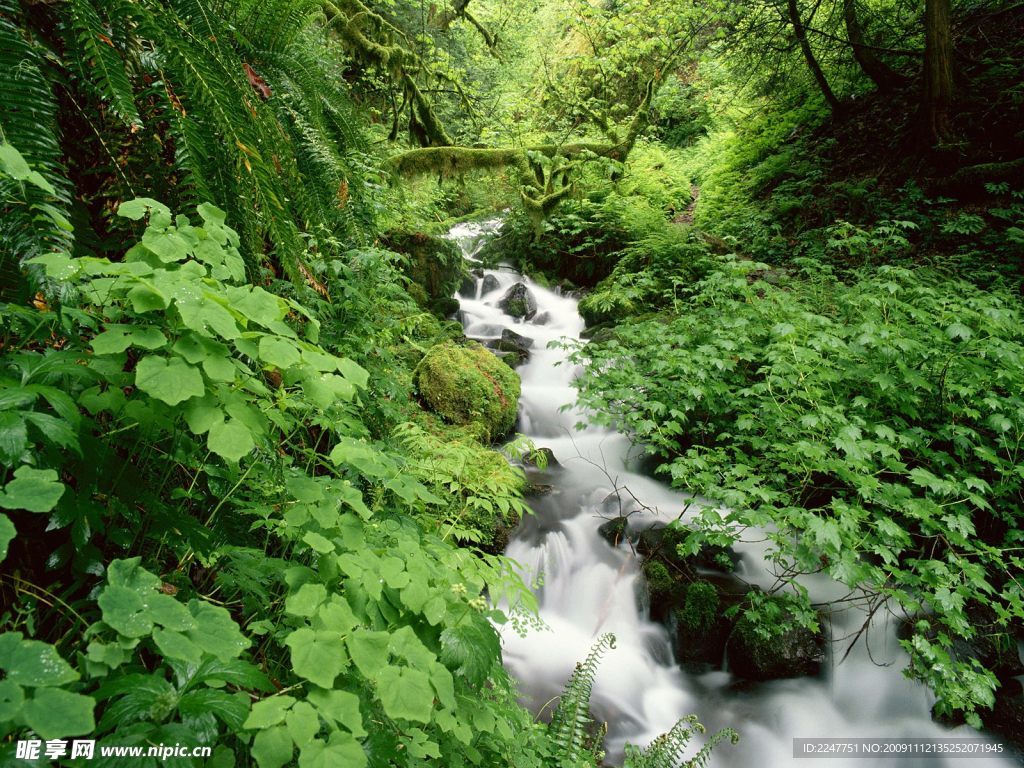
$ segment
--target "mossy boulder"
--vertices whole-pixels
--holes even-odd
[[[516,283],[508,289],[499,301],[499,307],[513,317],[527,319],[533,318],[537,311],[537,303],[533,294],[524,283]]]
[[[467,275],[461,253],[452,241],[420,232],[391,231],[381,236],[381,245],[404,256],[403,272],[411,280],[410,293],[419,305],[441,317],[446,317],[456,310],[458,305],[452,297],[463,286],[463,280]]]
[[[681,574],[658,560],[648,560],[643,563],[642,570],[645,577],[649,595],[650,613],[651,618],[658,621],[664,621],[673,607],[680,604],[686,587]]]
[[[479,343],[471,342],[461,345],[454,342],[447,342],[431,347],[415,371],[415,383],[422,398],[428,407],[450,423],[477,426],[485,439],[495,440],[508,433],[515,423],[520,392],[520,381],[515,373]]]

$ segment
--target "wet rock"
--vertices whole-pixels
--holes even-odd
[[[466,275],[463,279],[459,291],[459,295],[464,298],[472,299],[476,297],[477,279],[471,275]]]
[[[496,276],[489,274],[483,276],[482,285],[482,295],[498,289],[500,284]]]
[[[721,668],[732,623],[724,615],[725,607],[716,586],[706,581],[701,580],[689,584],[685,589],[681,606],[673,610],[670,619],[670,628],[674,629],[674,646],[676,661],[691,668],[702,667]]]
[[[503,329],[501,336],[501,341],[512,343],[523,349],[528,349],[532,348],[534,344],[534,340],[518,333],[510,329]]]
[[[736,676],[756,681],[762,681],[819,674],[825,657],[825,638],[820,630],[816,632],[801,626],[795,626],[768,637],[758,632],[755,624],[745,616],[737,621],[731,632],[726,646],[729,670]]]
[[[628,532],[628,520],[624,517],[616,517],[599,526],[598,531],[599,535],[607,541],[612,547],[618,547],[621,542],[627,538]]]
[[[1013,679],[1003,684],[996,692],[995,704],[990,712],[983,713],[983,721],[986,728],[1000,735],[1016,747],[1019,752],[1024,753],[1024,688],[1019,680]]]
[[[504,329],[500,338],[496,340],[491,346],[496,349],[509,354],[505,359],[512,362],[513,367],[517,366],[527,361],[530,355],[529,349],[533,346],[533,340],[528,338],[508,329]]]
[[[530,496],[542,496],[551,494],[555,489],[552,484],[540,483],[531,483],[525,493]]]
[[[547,447],[540,447],[528,453],[523,457],[522,461],[525,466],[548,470],[561,467],[552,450]]]
[[[532,292],[522,283],[516,283],[508,289],[499,301],[499,307],[512,317],[527,319],[533,318],[537,311],[536,300]]]

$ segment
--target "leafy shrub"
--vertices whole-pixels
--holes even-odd
[[[1012,575],[1020,566],[1021,477],[1015,470],[1017,443],[1024,428],[1024,324],[1010,295],[986,292],[929,271],[880,266],[848,286],[820,276],[813,281],[775,286],[764,280],[765,265],[727,262],[699,285],[686,314],[620,324],[613,339],[581,348],[574,358],[588,366],[579,383],[581,400],[599,422],[623,424],[638,442],[661,456],[675,484],[726,505],[722,511],[711,505],[701,513],[699,538],[723,543],[749,526],[770,527],[776,558],[795,572],[825,569],[836,579],[898,604],[908,615],[933,611],[944,632],[914,636],[903,643],[911,655],[910,675],[924,679],[937,693],[939,712],[962,710],[977,724],[976,709],[992,705],[996,678],[974,659],[956,655],[951,639],[1022,626],[1022,590]],[[965,610],[975,603],[993,612],[992,627],[968,621]],[[937,658],[948,663],[942,677],[927,671]]]

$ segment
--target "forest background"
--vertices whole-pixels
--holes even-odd
[[[1,728],[5,756],[19,739],[94,736],[106,744],[199,743],[216,746],[210,765],[420,765],[443,755],[446,765],[595,765],[600,751],[585,708],[596,653],[571,681],[551,727],[519,707],[492,622],[530,623],[532,596],[500,554],[501,536],[525,513],[522,441],[496,452],[511,423],[486,391],[458,403],[425,402],[425,356],[463,343],[451,299],[466,274],[457,253],[438,238],[454,221],[509,210],[487,258],[511,261],[536,279],[578,291],[592,341],[574,352],[586,369],[578,390],[596,419],[628,431],[678,486],[726,504],[729,514],[706,513],[678,546],[687,553],[767,528],[783,579],[774,595],[752,597],[743,614],[765,639],[818,620],[795,576],[820,570],[849,585],[873,611],[891,611],[907,622],[908,674],[935,692],[935,716],[1021,738],[1022,532],[1024,337],[1020,305],[1024,226],[1022,135],[1024,6],[1014,2],[876,0],[699,2],[244,0],[0,0],[0,458]],[[684,720],[668,739],[630,757],[636,765],[676,765],[695,725]]]

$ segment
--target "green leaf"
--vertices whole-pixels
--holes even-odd
[[[28,433],[23,417],[17,412],[0,412],[0,462],[9,466],[19,462],[28,447]]]
[[[317,739],[302,747],[298,763],[299,768],[364,768],[368,764],[366,755],[362,747],[351,734],[340,731],[332,733],[330,739],[326,744],[321,740]]]
[[[311,617],[316,613],[316,609],[326,600],[326,587],[321,584],[305,584],[295,593],[289,596],[285,602],[285,612],[290,615],[306,617]]]
[[[179,660],[195,664],[199,663],[202,658],[202,649],[179,631],[157,628],[152,631],[153,640],[165,658]]]
[[[299,701],[286,716],[286,726],[291,737],[294,742],[301,745],[310,743],[320,730],[321,726],[319,717],[313,706],[305,701]]]
[[[153,629],[153,622],[140,592],[122,586],[108,585],[99,596],[98,603],[102,612],[103,620],[124,637],[137,638],[150,634]]]
[[[249,429],[237,419],[232,419],[227,421],[214,421],[209,429],[208,446],[211,451],[219,455],[226,460],[236,462],[249,453],[255,448],[255,442]]]
[[[369,378],[369,373],[363,368],[349,358],[340,358],[337,365],[338,371],[347,379],[360,389],[365,389]]]
[[[387,665],[389,653],[390,633],[364,630],[358,632],[347,638],[348,649],[354,664],[365,677],[372,678]]]
[[[4,514],[0,513],[0,563],[7,557],[10,542],[16,537],[16,531],[15,527],[8,517]]]
[[[347,691],[332,689],[312,688],[306,697],[319,711],[321,716],[346,728],[358,738],[367,735],[364,729],[360,706],[359,697]]]
[[[39,470],[23,466],[14,471],[14,479],[5,486],[0,497],[0,507],[15,510],[24,510],[38,513],[49,512],[54,508],[64,492],[65,486],[59,482],[57,473],[53,470]]]
[[[31,169],[24,157],[15,147],[8,143],[0,143],[0,171],[14,179],[20,181],[26,180],[31,172]]]
[[[90,697],[58,689],[44,688],[36,690],[33,698],[24,704],[22,713],[26,723],[44,739],[53,739],[90,734],[95,730],[94,711],[95,700]]]
[[[170,209],[158,201],[148,198],[139,198],[129,201],[124,201],[118,206],[117,215],[132,220],[140,220],[148,213],[152,211],[163,214],[169,218],[171,214]]]
[[[24,691],[19,685],[8,679],[0,680],[0,722],[9,721],[13,721],[20,711],[24,701]]]
[[[325,537],[318,533],[310,531],[303,536],[303,541],[316,551],[322,554],[330,553],[335,551],[335,544]]]
[[[224,421],[224,414],[217,402],[213,398],[191,399],[184,409],[184,414],[186,422],[193,433],[198,435],[206,433],[216,424]]]
[[[170,405],[176,405],[192,397],[201,397],[206,393],[202,376],[198,368],[187,364],[182,358],[174,357],[169,360],[158,356],[151,355],[140,360],[136,367],[135,382],[138,389]]]
[[[240,631],[238,626],[225,608],[197,600],[191,600],[187,606],[196,623],[195,628],[188,631],[187,636],[201,648],[222,661],[228,661],[236,658],[251,644]]]
[[[115,560],[110,563],[107,575],[109,584],[128,588],[138,592],[143,595],[148,595],[160,586],[161,580],[155,575],[141,567],[141,556],[132,558]]]
[[[292,740],[284,726],[279,726],[266,730],[262,730],[255,736],[251,752],[253,757],[257,762],[260,768],[280,768],[291,761],[293,751]]]
[[[262,361],[283,370],[290,368],[300,362],[300,353],[294,342],[280,337],[266,335],[259,340],[259,354]]]
[[[425,723],[430,722],[434,698],[434,692],[427,675],[421,671],[405,667],[386,667],[380,671],[376,677],[378,695],[385,712],[389,717]]]
[[[247,718],[249,711],[249,697],[244,693],[240,692],[232,694],[224,691],[205,688],[184,694],[178,701],[178,710],[184,716],[196,716],[204,714],[213,714],[231,730],[241,729]]]
[[[245,722],[243,727],[247,729],[265,729],[284,722],[286,714],[296,701],[294,697],[283,695],[269,697],[253,704],[249,715]]]
[[[291,633],[285,641],[291,650],[292,667],[295,673],[323,688],[332,688],[335,679],[347,665],[347,660],[344,643],[336,633],[328,631],[317,631],[307,628],[301,628]]]
[[[123,352],[130,346],[135,346],[150,350],[161,348],[167,343],[167,339],[159,329],[153,326],[108,325],[106,330],[98,335],[92,340],[91,345],[94,353],[99,355],[116,354]]]
[[[0,636],[3,640],[3,652],[0,652],[0,666],[7,674],[7,679],[19,685],[34,687],[44,687],[62,685],[78,680],[78,674],[60,655],[52,645],[34,640],[24,640],[17,632],[8,632]]]

